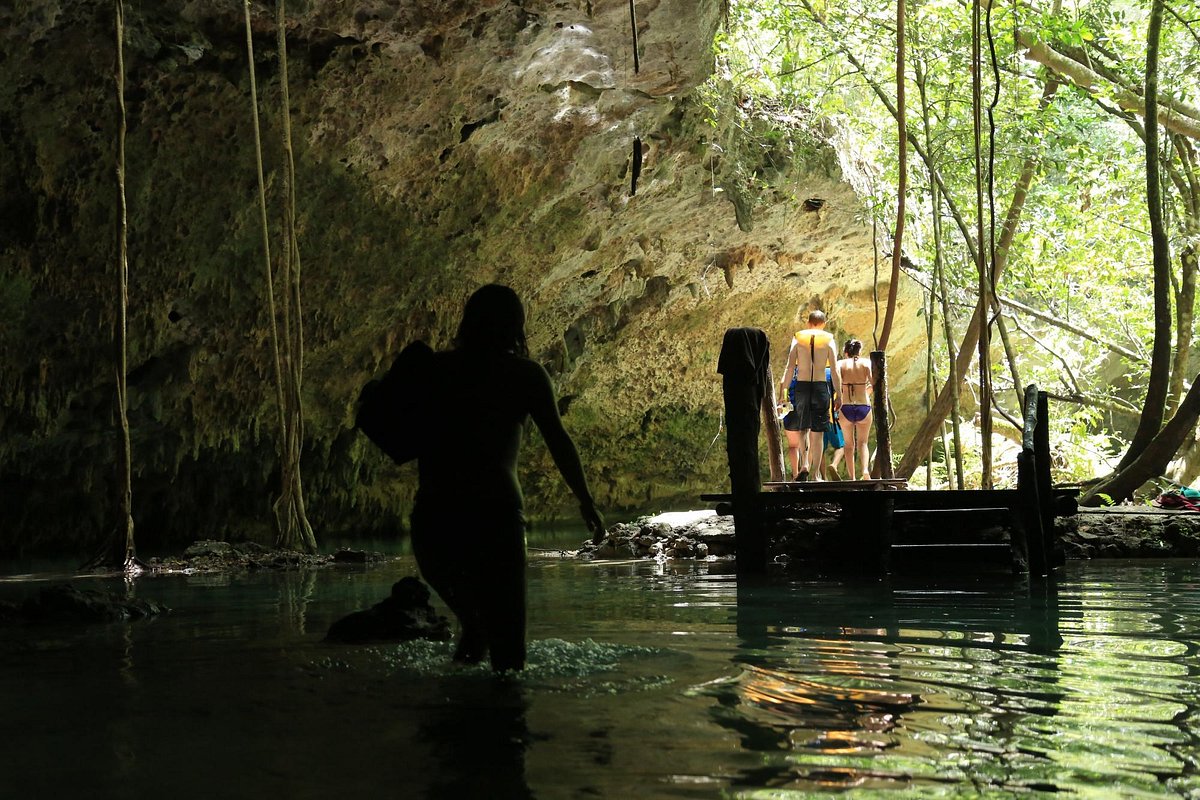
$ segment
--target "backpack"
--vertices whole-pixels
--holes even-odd
[[[428,388],[426,383],[433,361],[433,350],[420,340],[408,344],[397,356],[388,370],[381,378],[371,380],[362,388],[357,403],[355,426],[399,465],[419,457],[427,440],[428,420]]]

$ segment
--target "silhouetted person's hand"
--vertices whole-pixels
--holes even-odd
[[[603,539],[606,531],[603,519],[599,512],[592,503],[587,503],[580,506],[581,513],[589,531],[592,533],[592,540],[593,544],[599,544]]]

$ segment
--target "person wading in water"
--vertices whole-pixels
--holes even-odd
[[[590,494],[575,445],[563,427],[551,381],[544,368],[528,357],[522,302],[511,288],[492,283],[477,290],[467,301],[452,350],[434,353],[425,388],[430,442],[418,458],[419,485],[411,520],[413,551],[423,577],[457,616],[462,630],[454,659],[474,664],[490,654],[493,671],[521,670],[525,662],[525,577],[526,551],[523,497],[516,470],[524,423],[533,418],[562,476],[578,500],[583,519],[597,543],[603,535],[605,526]]]

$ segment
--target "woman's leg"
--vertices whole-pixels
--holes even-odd
[[[839,421],[845,440],[845,446],[844,450],[847,473],[848,480],[856,480],[855,463],[856,444],[854,440],[854,435],[855,425],[851,422],[843,415]]]
[[[859,452],[859,459],[861,466],[862,480],[870,480],[870,465],[868,449],[868,440],[871,424],[871,415],[869,412],[867,417],[861,421],[854,423],[855,433],[857,437],[857,445]]]

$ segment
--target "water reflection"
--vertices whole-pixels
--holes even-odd
[[[1056,593],[1036,584],[950,582],[934,585],[777,577],[751,583],[703,564],[593,563],[546,559],[530,570],[531,668],[515,685],[496,685],[487,670],[454,670],[448,642],[343,648],[320,642],[331,621],[374,602],[414,567],[409,561],[308,573],[183,576],[78,583],[165,603],[173,613],[134,625],[0,629],[0,795],[154,797],[167,785],[191,787],[180,796],[226,796],[231,785],[248,796],[559,797],[804,797],[830,792],[1005,796],[1039,790],[1100,796],[1200,796],[1200,584],[1194,563],[1071,565]],[[17,600],[45,586],[39,580],[0,582],[0,600]]]
[[[487,679],[472,676],[438,680],[435,696],[445,701],[422,709],[418,725],[418,737],[425,742],[434,763],[430,765],[431,781],[425,796],[433,800],[461,800],[465,798],[510,798],[517,800],[534,796],[526,780],[524,755],[533,738],[525,719],[529,702],[526,691],[518,681],[501,678]]]
[[[1048,583],[976,584],[909,587],[887,583],[740,581],[735,612],[738,641],[735,677],[706,684],[701,691],[717,700],[711,718],[739,735],[743,748],[764,755],[763,763],[739,772],[733,786],[817,791],[833,787],[890,788],[967,784],[972,792],[1003,792],[1047,789],[1089,793],[1104,784],[1151,792],[1196,779],[1184,777],[1196,762],[1196,642],[1180,639],[1196,630],[1195,583],[1186,580],[1188,609],[1166,610],[1161,592],[1108,591],[1102,586],[1060,588]]]

